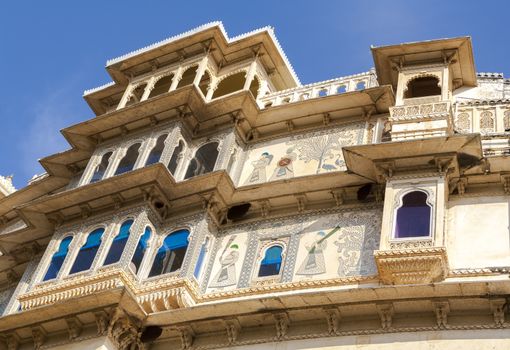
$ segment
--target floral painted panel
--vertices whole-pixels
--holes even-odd
[[[320,131],[293,136],[288,138],[261,143],[250,147],[248,151],[247,159],[244,163],[239,185],[248,185],[297,177],[334,171],[346,170],[341,147],[362,143],[364,123],[355,123]]]

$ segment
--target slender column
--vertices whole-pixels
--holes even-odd
[[[218,155],[218,158],[215,165],[214,170],[225,169],[228,163],[229,155],[231,154],[231,150],[234,142],[234,135],[233,133],[229,133],[229,134],[225,136],[223,141],[220,146],[221,148]]]
[[[182,78],[183,73],[183,69],[182,66],[180,66],[175,73],[174,77],[173,78],[172,83],[170,87],[169,91],[172,91],[176,89],[178,84]]]
[[[155,145],[157,140],[153,138],[149,138],[151,139],[146,140],[141,146],[139,150],[139,154],[135,163],[133,167],[133,170],[143,167],[144,167],[150,152]]]
[[[198,66],[195,78],[193,82],[193,84],[197,86],[198,87],[201,80],[205,72],[207,66],[208,60],[208,56],[206,55],[200,62]]]
[[[256,70],[256,66],[257,62],[255,59],[250,65],[250,66],[246,74],[246,78],[243,90],[248,90],[254,78]]]
[[[144,101],[147,100],[154,87],[156,83],[156,77],[151,77],[148,83],[140,100],[140,101]]]
[[[88,183],[93,174],[94,170],[97,166],[101,160],[102,156],[95,154],[90,160],[79,182],[77,187],[82,186]]]
[[[110,158],[111,159],[105,172],[103,179],[105,179],[112,176],[117,168],[120,161],[125,155],[127,150],[126,148],[122,148],[114,151]]]
[[[134,89],[134,85],[130,84],[129,84],[124,93],[117,107],[117,110],[125,107],[126,103],[128,102],[131,95]]]
[[[206,96],[206,101],[210,101],[212,98],[214,93],[218,86],[218,82],[217,79],[214,78],[213,77],[209,86],[208,89]]]
[[[176,125],[172,130],[167,137],[165,141],[165,146],[160,158],[160,162],[167,166],[172,156],[173,152],[175,148],[178,144],[178,141],[181,135],[180,131],[178,126]]]

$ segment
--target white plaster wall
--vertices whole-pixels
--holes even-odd
[[[338,337],[270,343],[224,348],[231,350],[341,350],[433,350],[468,350],[472,349],[481,350],[506,350],[510,348],[510,339],[508,336],[508,330],[504,329],[496,330],[443,331],[397,333],[383,334],[377,335],[355,336]]]
[[[49,347],[48,349],[57,350],[80,350],[84,349],[91,350],[117,350],[117,347],[114,346],[108,337],[98,337],[100,338],[95,338],[82,341],[53,347]]]
[[[506,196],[493,196],[489,197],[458,198],[448,202],[447,243],[449,263],[451,268],[475,268],[501,266],[510,266],[510,198]]]

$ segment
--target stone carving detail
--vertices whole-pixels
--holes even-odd
[[[437,326],[441,329],[443,329],[447,328],[448,324],[448,319],[447,321],[448,314],[450,311],[449,303],[446,301],[442,301],[444,302],[437,302],[433,303]]]
[[[241,327],[240,323],[237,319],[233,318],[234,319],[228,319],[224,321],[225,323],[225,327],[227,335],[228,342],[230,345],[235,343],[237,340]]]
[[[336,308],[328,308],[324,309],[325,315],[326,313],[326,317],[328,328],[328,334],[332,335],[336,335],[339,333],[340,327],[339,329],[341,316],[339,309],[335,307]]]
[[[381,321],[381,326],[383,330],[387,330],[391,328],[392,326],[392,318],[394,314],[394,309],[392,304],[390,303],[386,303],[384,304],[379,304],[378,303],[377,308]]]
[[[7,350],[18,350],[20,343],[20,337],[15,333],[11,333],[5,336],[5,342],[7,346]]]
[[[189,326],[185,326],[187,327],[178,327],[177,330],[179,333],[181,341],[181,349],[184,350],[190,349],[193,343],[194,333],[191,327]]]
[[[457,117],[456,125],[458,131],[468,133],[471,131],[471,118],[470,114],[466,112],[461,112]]]
[[[505,131],[510,131],[510,110],[508,110],[504,112],[504,116],[503,120],[504,128]]]
[[[288,329],[290,322],[290,320],[287,314],[287,313],[282,312],[284,313],[277,313],[273,315],[274,317],[276,329],[276,338],[277,340],[281,340],[286,337]]]
[[[491,311],[492,309],[494,320],[494,322],[497,327],[504,327],[505,321],[505,307],[507,304],[507,300],[502,298],[498,298],[500,299],[494,299],[490,301]]]
[[[98,336],[102,336],[105,335],[108,330],[108,324],[109,322],[107,313],[104,311],[99,311],[94,314],[96,323],[97,333]]]
[[[480,133],[485,134],[492,132],[494,132],[494,129],[495,125],[493,113],[489,111],[482,111],[480,115]]]
[[[71,341],[77,338],[78,338],[81,333],[82,329],[82,325],[79,319],[74,317],[75,318],[70,318],[66,319],[66,321],[68,329],[69,338]]]
[[[119,350],[136,349],[143,349],[143,345],[139,340],[139,331],[142,323],[137,319],[129,315],[122,310],[118,308],[114,310],[110,324],[108,328],[108,335]]]
[[[40,326],[32,328],[32,336],[34,345],[34,349],[40,349],[43,345],[46,340],[46,333],[44,329]]]
[[[386,284],[409,284],[430,283],[444,280],[448,273],[448,265],[446,252],[446,248],[442,247],[436,248],[410,249],[399,250],[377,251],[374,254],[378,269],[381,281]]]

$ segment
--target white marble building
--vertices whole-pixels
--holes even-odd
[[[0,349],[409,349],[508,349],[510,345],[508,314],[510,283],[510,81],[495,73],[476,73],[469,36],[372,48],[375,68],[367,72],[303,86],[270,27],[230,38],[221,23],[213,22],[109,61],[106,68],[113,82],[85,92],[83,96],[97,116],[62,130],[71,148],[40,160],[47,173],[32,179],[27,187],[15,191],[8,178],[0,178]]]

